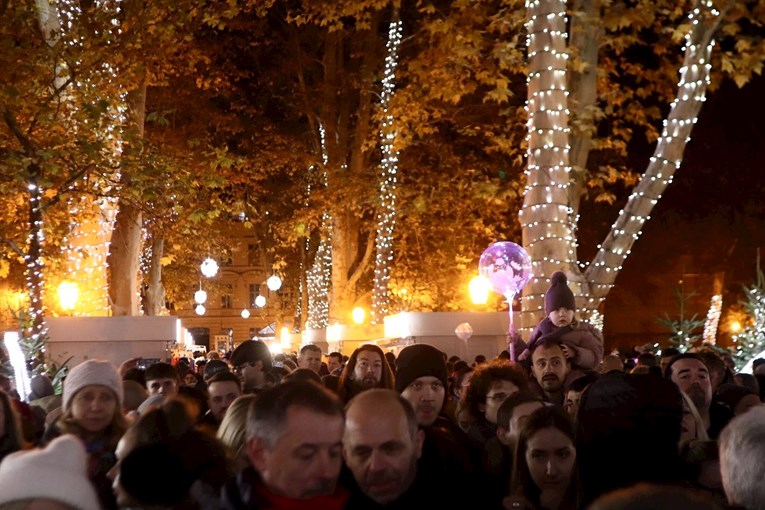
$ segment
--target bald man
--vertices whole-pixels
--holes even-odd
[[[343,441],[343,456],[361,492],[355,495],[360,506],[363,499],[367,498],[380,505],[388,505],[400,499],[413,487],[417,474],[417,461],[421,457],[424,434],[418,427],[415,413],[410,403],[392,390],[372,389],[359,394],[349,402],[346,408],[346,428]],[[416,502],[415,494],[409,494],[407,501]]]

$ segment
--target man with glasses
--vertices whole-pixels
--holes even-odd
[[[243,393],[255,393],[268,385],[268,379],[267,375],[272,367],[272,357],[269,348],[264,342],[257,340],[247,340],[239,345],[233,352],[230,358],[230,362],[234,369],[235,373],[242,379]]]
[[[513,363],[504,361],[497,361],[479,366],[471,379],[464,398],[471,412],[476,418],[476,422],[468,433],[471,438],[483,444],[491,438],[496,438],[497,411],[507,397],[521,390],[526,390],[528,385],[524,374]]]

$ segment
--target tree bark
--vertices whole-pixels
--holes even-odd
[[[144,314],[151,316],[159,316],[164,306],[165,298],[164,288],[162,284],[162,265],[161,261],[164,253],[164,238],[155,234],[152,241],[151,256],[151,263],[147,287],[145,291],[145,299]]]
[[[143,219],[141,209],[130,200],[123,197],[119,202],[109,255],[109,292],[113,316],[134,316],[139,314],[138,278],[141,247]],[[129,129],[133,130],[133,144],[126,142],[126,151],[135,153],[140,150],[139,144],[143,138],[144,131],[146,88],[145,82],[135,91],[128,94]],[[123,168],[122,182],[125,187],[130,187],[130,168]]]

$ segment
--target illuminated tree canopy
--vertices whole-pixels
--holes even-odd
[[[17,3],[0,3],[3,72],[0,96],[0,192],[8,205],[0,220],[3,256],[0,271],[14,288],[24,284],[18,276],[33,260],[44,259],[51,274],[63,265],[63,245],[72,228],[70,197],[111,200],[119,209],[112,241],[110,292],[118,313],[138,313],[137,290],[144,294],[143,312],[160,314],[166,299],[177,306],[188,306],[200,257],[228,250],[221,226],[232,221],[249,230],[296,289],[302,260],[312,262],[318,248],[322,214],[328,211],[333,223],[330,316],[342,321],[356,303],[371,304],[378,195],[379,131],[385,115],[380,108],[388,26],[395,10],[403,23],[395,91],[387,110],[396,120],[398,175],[395,246],[388,284],[391,310],[464,310],[468,283],[483,249],[496,239],[539,240],[526,187],[528,139],[527,82],[537,63],[527,55],[527,18],[533,4],[512,0],[278,2],[249,0],[212,4],[195,1],[126,2],[117,16],[104,4],[88,4],[70,20],[60,2],[59,13],[70,28],[52,38],[41,29],[39,11]],[[594,309],[611,287],[632,243],[606,242],[613,250],[584,267],[577,265],[577,228],[587,228],[578,218],[581,200],[616,201],[619,188],[635,186],[656,170],[630,167],[629,141],[638,136],[661,145],[670,122],[703,116],[702,102],[671,117],[682,64],[710,66],[687,71],[711,93],[727,78],[742,86],[762,70],[764,2],[576,1],[560,3],[567,38],[559,51],[566,55],[568,171],[550,184],[565,188],[557,218],[568,231],[564,247],[540,249],[552,262],[538,268],[546,276],[559,267],[567,270],[581,300]],[[708,62],[682,52],[687,34],[703,48],[716,41]],[[30,208],[30,182],[39,185],[42,208],[38,219]],[[533,315],[541,283],[531,287],[524,305]],[[614,228],[633,241],[642,223]],[[33,243],[38,225],[46,233],[43,245]],[[325,131],[326,163],[321,156],[320,127]],[[318,168],[327,174],[327,187],[318,186]],[[667,159],[682,160],[683,143]]]

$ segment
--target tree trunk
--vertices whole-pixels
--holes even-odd
[[[713,37],[722,16],[715,11],[710,13],[707,5],[702,2],[705,7],[701,8],[697,20],[693,11],[689,16],[692,28],[687,37],[684,59],[681,69],[677,95],[672,104],[662,132],[648,166],[639,182],[584,275],[590,290],[587,308],[592,310],[604,300],[633,245],[639,236],[644,223],[649,219],[651,212],[682,162],[683,153],[705,98],[710,76],[710,57],[713,44]]]
[[[576,266],[575,240],[572,233],[568,195],[569,177],[568,147],[569,143],[568,119],[565,113],[567,107],[566,52],[565,34],[566,30],[566,2],[559,0],[544,0],[530,3],[527,9],[527,27],[529,46],[528,112],[529,122],[527,182],[523,206],[520,216],[524,245],[532,261],[533,277],[522,293],[523,310],[520,317],[520,330],[528,330],[536,324],[543,313],[543,296],[548,286],[549,275],[555,270],[563,270],[570,274]]]
[[[570,176],[563,169],[568,163],[566,151],[560,150],[567,135],[565,122],[554,123],[555,113],[565,101],[560,99],[557,90],[549,90],[546,95],[539,95],[552,84],[565,89],[565,71],[545,71],[549,63],[556,62],[554,53],[559,52],[560,41],[551,34],[565,31],[564,5],[554,0],[548,0],[538,4],[532,3],[528,10],[530,41],[529,92],[529,168],[527,188],[521,217],[524,244],[534,264],[534,278],[524,291],[521,325],[526,332],[543,317],[543,299],[551,274],[558,269],[566,272],[577,300],[578,312],[586,319],[604,300],[650,213],[681,163],[685,146],[704,100],[710,73],[709,61],[713,35],[722,16],[703,3],[689,14],[691,30],[688,36],[677,97],[673,103],[651,160],[640,181],[596,255],[583,274],[576,265],[576,231],[571,217],[578,211],[579,193],[570,194],[564,201],[561,196],[570,186]],[[572,24],[572,29],[587,32],[574,34],[571,43],[584,44],[577,51],[589,63],[597,46],[592,38],[596,30],[586,25],[595,19],[587,15],[593,9],[588,0],[582,0],[583,17]],[[588,68],[576,78],[572,110],[585,117],[589,105],[594,105]],[[572,143],[571,159],[577,167],[585,168],[591,138],[584,122],[579,122],[576,135],[585,137]],[[554,82],[544,80],[556,72],[560,74]],[[540,14],[549,12],[555,14],[547,17]],[[555,126],[558,131],[550,132],[550,126]]]
[[[38,340],[45,336],[43,301],[43,269],[42,254],[44,234],[43,229],[43,217],[41,205],[42,189],[38,186],[37,181],[40,171],[39,165],[34,163],[30,170],[33,176],[28,180],[29,200],[29,243],[25,259],[27,270],[26,279],[30,305],[29,311],[30,317],[29,331],[23,332],[24,336],[33,340]],[[42,363],[43,359],[36,362]]]
[[[142,234],[142,213],[139,207],[129,200],[121,198],[119,202],[109,255],[109,292],[113,316],[134,316],[139,314],[138,279]],[[145,114],[146,85],[144,84],[128,95],[129,128],[132,132],[134,145],[126,141],[125,151],[135,152],[140,150],[139,144],[143,138]],[[130,168],[123,168],[122,182],[124,186],[130,186]]]
[[[594,113],[596,107],[598,51],[603,33],[599,11],[599,0],[576,0],[573,4],[570,32],[569,47],[573,48],[574,57],[577,61],[578,65],[571,69],[569,85],[570,92],[568,104],[571,115],[571,133],[570,140],[571,146],[569,157],[571,168],[569,195],[569,200],[572,210],[572,218],[578,217],[580,200],[584,193],[587,161],[592,145],[592,138],[596,128]],[[576,227],[574,224],[571,229],[575,232]]]
[[[324,104],[322,112],[322,121],[326,131],[327,163],[328,186],[341,190],[341,196],[347,196],[342,188],[350,176],[359,180],[371,170],[369,152],[366,143],[370,138],[373,90],[378,52],[374,50],[379,43],[378,28],[381,16],[380,12],[373,17],[370,28],[357,39],[344,40],[341,34],[334,32],[328,34],[325,51]],[[332,261],[329,323],[348,323],[357,292],[356,285],[362,273],[370,268],[371,251],[365,247],[364,255],[360,255],[360,239],[370,240],[360,235],[361,223],[355,213],[355,204],[349,202],[356,198],[349,196],[348,201],[343,200],[331,209],[332,223]],[[350,80],[345,70],[344,41],[351,47],[347,50],[350,54],[359,53],[363,55],[357,80]]]
[[[162,267],[161,260],[163,256],[164,248],[164,238],[155,234],[153,238],[151,252],[151,267],[150,265],[148,284],[145,293],[145,299],[144,314],[151,316],[156,316],[160,315],[163,308],[164,308],[165,296],[164,288],[162,284]]]

